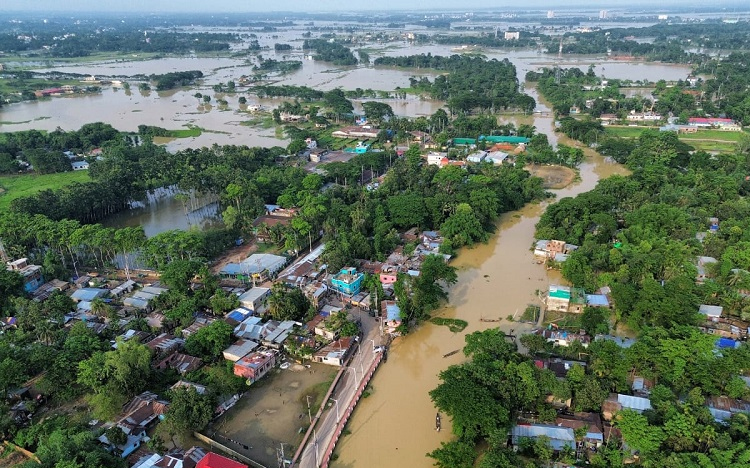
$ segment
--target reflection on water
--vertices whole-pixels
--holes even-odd
[[[193,228],[204,228],[220,222],[219,203],[208,200],[196,204],[197,209],[192,209],[174,198],[174,191],[167,189],[159,189],[149,194],[146,202],[135,202],[132,209],[108,217],[102,224],[108,227],[120,228],[125,227],[142,226],[148,238],[162,232],[175,229],[187,230]]]

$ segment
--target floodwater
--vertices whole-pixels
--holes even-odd
[[[463,348],[465,334],[497,326],[508,333],[513,328],[516,333],[530,329],[530,325],[507,321],[507,315],[520,315],[528,304],[540,304],[535,293],[560,280],[559,272],[549,271],[534,262],[531,250],[535,226],[548,202],[526,206],[519,211],[505,214],[498,223],[498,230],[488,243],[469,249],[463,249],[453,264],[459,269],[458,282],[450,289],[450,305],[437,312],[441,316],[466,320],[469,324],[464,332],[452,333],[447,328],[426,323],[409,335],[394,342],[387,363],[374,375],[372,396],[361,401],[349,424],[351,434],[343,438],[338,447],[339,457],[333,467],[373,468],[405,466],[416,468],[433,466],[432,460],[424,455],[452,439],[449,418],[444,418],[443,430],[439,433],[434,430],[435,408],[427,393],[439,384],[438,373],[450,365],[462,362],[464,358],[461,352],[446,359],[442,355]],[[581,180],[564,189],[555,191],[557,198],[570,197],[592,189],[600,179],[616,174],[627,174],[627,170],[618,164],[605,162],[604,157],[587,151],[587,158],[580,168]],[[480,318],[503,319],[498,323],[481,322]]]
[[[138,203],[131,209],[112,215],[102,222],[104,226],[117,228],[142,226],[147,237],[152,237],[162,232],[177,229],[186,230],[194,228],[201,229],[208,227],[219,220],[219,204],[210,200],[195,204],[197,209],[186,209],[181,202],[175,199],[171,190],[159,189],[154,194],[149,194],[147,200],[142,203]]]

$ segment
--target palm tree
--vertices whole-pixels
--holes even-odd
[[[111,308],[103,299],[99,298],[95,298],[91,303],[91,310],[97,317],[106,318],[110,312]]]

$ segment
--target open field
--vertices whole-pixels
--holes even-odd
[[[564,166],[548,165],[528,165],[526,168],[533,176],[542,178],[544,181],[544,188],[551,189],[560,189],[565,187],[575,180],[576,172],[572,169]]]
[[[238,403],[223,416],[218,419],[205,431],[209,435],[215,430],[219,436],[228,438],[248,446],[248,449],[230,444],[233,449],[267,466],[276,466],[276,451],[283,442],[288,458],[300,442],[302,435],[309,425],[306,395],[310,396],[311,412],[314,416],[334,376],[339,369],[328,365],[312,363],[310,369],[300,365],[295,365],[285,370],[276,368],[264,378],[254,384]]]
[[[30,174],[6,176],[0,177],[0,211],[7,210],[12,200],[22,197],[32,195],[43,190],[50,189],[57,189],[75,182],[82,182],[89,181],[90,179],[87,171],[70,171],[68,172],[42,175]]]
[[[715,130],[700,130],[696,133],[680,133],[678,137],[680,140],[692,146],[697,150],[726,152],[730,152],[734,150],[736,144],[746,132],[734,132]],[[651,127],[641,127],[608,126],[604,129],[606,134],[616,136],[623,138],[638,138],[643,131]]]

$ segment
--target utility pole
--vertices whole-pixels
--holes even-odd
[[[309,419],[311,426],[312,424],[311,410],[310,403],[310,395],[306,395],[307,405]]]

